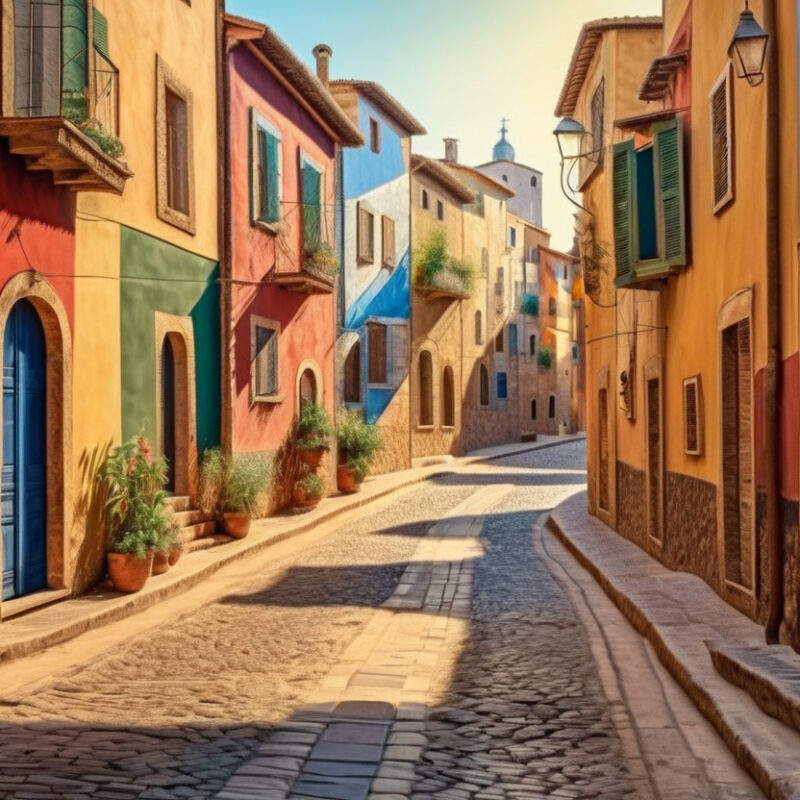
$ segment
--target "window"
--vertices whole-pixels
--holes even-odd
[[[14,96],[14,115],[25,117],[60,115],[62,103],[62,82],[69,85],[70,81],[66,69],[62,79],[62,21],[62,3],[35,2],[35,0],[16,0],[13,4],[15,57],[12,64],[15,73]],[[86,84],[74,88],[81,90]]]
[[[579,350],[577,345],[573,345],[572,348],[572,354],[573,364],[577,364],[579,360]]]
[[[391,268],[396,266],[395,223],[393,219],[383,216],[382,219],[382,266]]]
[[[429,208],[429,196],[427,190],[423,189],[421,192],[421,207],[426,210]]]
[[[455,427],[455,397],[454,376],[452,367],[446,366],[443,371],[442,382],[443,412],[443,421],[442,423],[444,427]]]
[[[485,246],[481,250],[481,268],[482,274],[486,275],[488,272],[488,250]]]
[[[504,353],[504,330],[501,328],[495,339],[495,351],[498,353]]]
[[[732,77],[730,64],[728,64],[710,93],[712,148],[713,210],[716,214],[733,199],[733,168],[732,147],[733,143],[732,94]]]
[[[489,375],[487,367],[482,363],[479,368],[479,405],[483,407],[489,407]]]
[[[530,252],[529,259],[531,263],[535,264],[539,264],[539,250],[538,246],[534,245],[530,247]]]
[[[508,178],[507,174],[502,174],[502,179],[504,183],[508,183]]]
[[[566,265],[564,265],[563,268],[563,279],[565,282],[568,278],[568,269]]]
[[[556,400],[555,396],[551,394],[549,397],[548,410],[548,415],[550,419],[555,418],[556,404]]]
[[[370,128],[370,148],[373,153],[380,153],[381,149],[381,134],[380,123],[375,118],[370,118],[369,122]]]
[[[529,348],[531,356],[535,355],[536,347],[536,334],[531,334],[529,338]]]
[[[591,132],[592,136],[591,149],[593,152],[592,159],[599,163],[603,161],[604,137],[604,79],[601,79],[593,95],[591,103]]]
[[[388,355],[387,340],[387,326],[381,323],[370,322],[367,325],[368,383],[384,385],[388,383],[387,366]]]
[[[369,211],[362,203],[358,203],[357,218],[357,259],[360,264],[370,264],[374,262],[374,214]]]
[[[482,322],[482,313],[479,309],[475,313],[475,345],[483,345]]]
[[[647,280],[668,275],[676,268],[687,264],[683,164],[683,146],[682,125],[678,119],[653,124],[653,143],[637,151],[632,140],[615,144],[613,159],[613,195],[616,286],[625,286],[640,280]]]
[[[261,401],[278,401],[279,382],[278,338],[279,339],[280,323],[251,315],[251,399],[256,402]]]
[[[509,247],[516,247],[516,229],[513,227],[509,227]]]
[[[497,397],[499,400],[506,399],[508,395],[507,390],[507,372],[498,372],[496,375],[496,385]]]
[[[532,398],[530,405],[530,410],[531,420],[535,421],[537,418],[537,400]]]
[[[557,311],[557,307],[556,298],[551,296],[549,299],[549,315],[555,315]]]
[[[308,368],[301,373],[299,384],[299,404],[301,409],[309,404],[318,402],[317,385],[317,379],[312,369]]]
[[[516,324],[513,323],[509,325],[509,345],[510,355],[513,357],[518,355],[518,329]]]
[[[430,352],[424,350],[420,353],[419,360],[419,385],[420,389],[419,404],[419,426],[431,426],[434,424],[433,415],[433,375],[432,360]]]
[[[252,161],[251,184],[252,218],[253,222],[273,223],[280,220],[281,181],[281,137],[279,131],[251,109],[251,145]]]
[[[437,212],[437,219],[441,221],[444,219],[444,204],[441,200],[437,200],[436,210]]]
[[[531,177],[530,182],[531,187],[536,188],[537,186],[538,181],[537,180],[537,175],[536,177],[535,175]]]
[[[191,93],[178,76],[158,57],[156,64],[157,80],[156,128],[157,140],[157,214],[163,220],[191,234],[195,234],[192,135],[192,102]]]
[[[351,348],[346,358],[344,368],[344,399],[345,403],[361,403],[361,360],[362,358],[360,341],[356,341]]]
[[[317,246],[323,241],[322,216],[323,188],[322,183],[323,169],[301,154],[301,192],[303,236],[304,247],[309,248]]]
[[[704,438],[703,421],[703,405],[700,374],[683,380],[684,410],[684,450],[687,455],[702,455]]]

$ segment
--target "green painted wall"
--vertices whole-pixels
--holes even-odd
[[[219,445],[221,423],[220,410],[221,380],[218,267],[217,263],[123,226],[121,230],[121,349],[122,371],[122,434],[124,439],[137,434],[143,427],[150,438],[155,436],[156,397],[155,311],[181,316],[192,316],[194,332],[196,364],[197,440],[199,449]]]

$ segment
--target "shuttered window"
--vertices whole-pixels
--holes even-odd
[[[432,360],[430,352],[426,351],[421,351],[419,358],[419,426],[431,426],[434,424],[433,415],[433,375]]]
[[[395,223],[393,219],[383,216],[382,219],[382,266],[390,268],[396,266]]]
[[[346,358],[344,368],[344,399],[346,403],[361,403],[361,345],[358,340],[352,346]]]
[[[322,240],[322,175],[321,171],[303,159],[301,169],[302,215],[304,244],[305,248],[312,248],[320,244]]]
[[[479,370],[479,405],[483,407],[489,406],[489,375],[487,367],[483,364],[481,364]]]
[[[442,425],[445,427],[455,427],[455,394],[454,375],[452,367],[446,366],[443,371],[442,382],[443,414],[442,419]]]
[[[372,322],[367,325],[368,341],[367,345],[368,355],[368,384],[388,384],[388,378],[387,372],[388,350],[387,325]]]
[[[357,213],[357,260],[361,263],[374,263],[374,215],[363,204],[359,203]]]
[[[252,208],[254,221],[273,223],[280,220],[281,164],[281,141],[277,130],[267,123],[251,108]]]
[[[165,96],[166,104],[167,148],[167,203],[170,208],[185,215],[189,214],[188,130],[188,106],[186,100],[166,87]]]
[[[97,8],[93,8],[93,33],[94,45],[97,49],[105,58],[110,60],[110,55],[108,39],[108,25],[107,18]]]
[[[732,118],[732,76],[730,65],[728,65],[710,93],[710,107],[712,147],[713,212],[718,212],[733,199]]]
[[[252,377],[251,396],[254,400],[270,399],[273,403],[279,391],[279,369],[278,344],[280,327],[279,323],[257,317],[251,317],[251,373]]]
[[[686,454],[693,455],[702,455],[704,439],[703,420],[703,404],[700,375],[685,379],[683,383],[684,407],[684,449]]]
[[[508,394],[507,387],[507,372],[498,372],[496,375],[496,390],[498,399],[507,399]]]
[[[613,172],[614,243],[616,267],[616,286],[623,286],[638,281],[667,276],[675,267],[687,265],[682,126],[678,118],[653,125],[653,143],[637,153],[631,140],[614,145]]]

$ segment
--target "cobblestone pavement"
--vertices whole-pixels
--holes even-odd
[[[584,444],[577,443],[517,456],[442,477],[406,492],[358,522],[333,531],[320,545],[294,554],[225,597],[64,675],[36,692],[0,705],[0,799],[153,800],[220,797],[229,800],[329,797],[336,800],[420,798],[435,797],[447,800],[650,797],[647,781],[631,772],[598,678],[585,632],[568,601],[533,549],[531,531],[537,516],[583,484]],[[397,707],[393,720],[369,718],[386,701]],[[353,774],[347,791],[336,790],[327,774]]]

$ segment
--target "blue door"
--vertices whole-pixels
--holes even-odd
[[[21,300],[13,307],[5,329],[3,348],[3,440],[2,487],[0,491],[0,524],[3,538],[2,561],[2,598],[6,599],[31,593],[47,585],[46,384],[46,355],[44,333],[38,314],[29,301]]]

